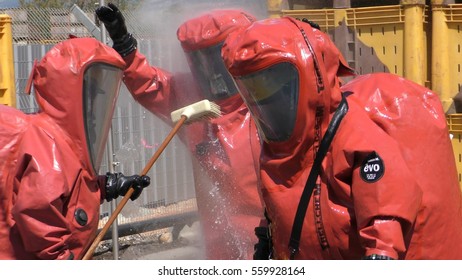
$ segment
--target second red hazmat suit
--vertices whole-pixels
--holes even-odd
[[[186,22],[178,28],[177,34],[187,57],[196,82],[200,87],[200,94],[195,89],[195,84],[189,84],[185,87],[184,77],[175,76],[162,69],[150,66],[143,55],[136,50],[124,56],[127,66],[124,72],[124,82],[136,100],[150,111],[169,123],[170,112],[186,105],[181,100],[185,94],[191,102],[206,98],[220,105],[223,116],[206,122],[194,124],[187,129],[185,141],[189,147],[195,159],[193,164],[196,196],[205,242],[207,259],[252,259],[254,244],[258,242],[253,229],[259,224],[263,216],[263,209],[257,186],[257,178],[254,158],[258,159],[260,145],[255,125],[220,57],[221,46],[228,33],[247,26],[256,18],[240,10],[215,10]],[[109,3],[108,7],[100,7],[96,13],[105,24],[111,34],[110,26],[118,20],[124,23],[120,13],[114,5]],[[113,42],[124,42],[115,38],[117,32],[112,31]]]
[[[4,106],[0,106],[0,200],[0,259],[80,259],[96,235],[98,227],[100,203],[105,199],[109,201],[125,193],[131,185],[137,189],[132,199],[140,195],[141,189],[149,184],[149,177],[131,176],[126,177],[119,173],[98,176],[98,172],[105,149],[105,145],[109,130],[125,63],[115,51],[96,40],[91,38],[75,38],[59,43],[51,49],[33,69],[31,77],[40,111],[36,114],[27,115],[17,109]]]
[[[426,88],[391,74],[375,74],[360,76],[341,88],[338,76],[346,73],[345,61],[327,35],[305,23],[289,17],[256,21],[249,28],[230,35],[224,44],[222,55],[256,121],[260,134],[264,141],[260,161],[263,196],[270,220],[273,245],[273,258],[281,259],[462,259],[462,205],[456,169],[444,113],[437,95]],[[306,186],[311,186],[313,190],[306,202],[306,209],[299,208]],[[293,234],[300,225],[301,231],[299,238]],[[317,165],[317,156],[323,161]],[[324,159],[321,150],[326,152]]]

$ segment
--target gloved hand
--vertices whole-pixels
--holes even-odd
[[[117,7],[117,6],[109,2],[107,6],[101,6],[97,8],[95,12],[99,20],[103,22],[113,42],[113,48],[123,57],[127,56],[134,51],[137,47],[137,41],[127,30],[124,17]]]
[[[140,175],[125,176],[121,173],[112,173],[108,172],[106,175],[106,195],[105,197],[108,202],[120,196],[124,196],[126,194],[130,187],[134,188],[134,191],[130,198],[132,201],[138,198],[141,194],[142,190],[150,184],[150,176],[138,176]]]

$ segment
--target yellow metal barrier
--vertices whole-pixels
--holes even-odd
[[[459,183],[462,191],[462,114],[447,114],[447,120],[449,132],[451,136],[451,140],[455,157],[457,167]]]
[[[4,14],[0,14],[0,104],[16,107],[15,77],[14,74],[13,51],[12,34],[11,17]]]
[[[331,35],[332,39],[343,54],[351,66],[361,74],[377,72],[390,72],[407,78],[417,83],[425,86],[429,85],[429,70],[427,66],[428,57],[427,52],[428,9],[418,1],[409,4],[356,8],[297,10],[282,10],[280,14],[297,18],[307,18],[319,24],[324,31]]]
[[[441,5],[433,4],[432,9],[433,24],[432,57],[432,89],[439,94],[443,104],[444,109],[446,113],[453,103],[452,98],[460,92],[462,80],[462,56],[461,52],[462,40],[462,5],[458,4],[452,5]]]

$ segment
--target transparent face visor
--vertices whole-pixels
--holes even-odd
[[[280,63],[250,75],[237,78],[236,82],[240,90],[241,94],[254,118],[257,126],[264,141],[269,142],[278,142],[288,140],[292,134],[295,124],[297,113],[299,82],[298,72],[292,64],[288,63]]]
[[[106,141],[110,129],[113,113],[120,88],[123,71],[119,68],[106,64],[99,63],[91,65],[85,72],[84,77],[83,91],[84,118],[87,142],[90,156],[94,170],[97,174],[104,154]]]
[[[238,93],[238,90],[232,77],[225,66],[221,56],[222,42],[220,44],[207,48],[194,51],[187,53],[188,58],[191,70],[203,93],[204,97],[212,101],[225,99]]]

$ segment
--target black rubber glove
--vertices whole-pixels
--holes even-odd
[[[120,196],[124,196],[126,194],[130,187],[134,188],[134,191],[130,198],[132,201],[138,198],[141,194],[142,190],[150,184],[150,176],[138,176],[140,175],[125,176],[121,173],[111,173],[107,172],[106,175],[106,195],[105,197],[108,202]]]
[[[117,6],[109,2],[107,6],[101,6],[97,8],[95,12],[99,20],[103,22],[113,42],[113,48],[123,57],[127,56],[134,51],[137,47],[137,41],[127,30],[124,17],[117,7]]]

